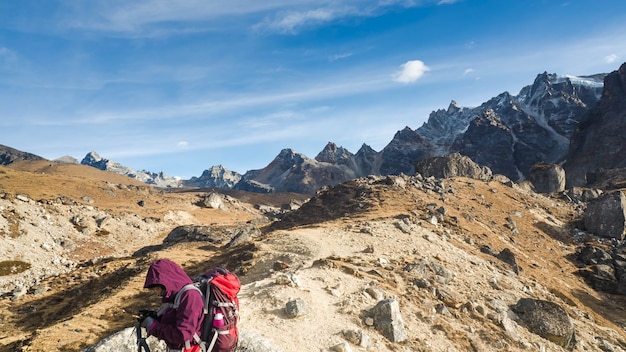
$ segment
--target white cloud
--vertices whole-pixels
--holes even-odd
[[[187,148],[189,145],[190,144],[186,141],[180,141],[177,143],[177,147],[180,148]]]
[[[269,24],[269,27],[282,32],[293,32],[298,28],[310,24],[329,22],[338,16],[333,9],[316,9],[302,12],[290,12],[273,22]]]
[[[468,68],[464,71],[464,75],[467,75],[475,72],[476,71],[472,68]]]
[[[329,58],[329,61],[335,61],[350,57],[350,56],[354,55],[351,53],[345,53],[341,54],[337,54],[333,55]]]
[[[611,54],[604,57],[604,61],[609,64],[613,63],[617,61],[619,57],[615,54]]]
[[[412,83],[416,81],[422,77],[426,71],[430,71],[430,68],[425,65],[421,60],[411,60],[400,66],[400,70],[394,74],[394,81],[402,83]]]

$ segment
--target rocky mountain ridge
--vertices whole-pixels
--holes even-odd
[[[532,166],[537,163],[563,163],[567,157],[571,139],[576,131],[576,140],[582,139],[590,118],[579,128],[580,121],[603,94],[605,74],[576,77],[544,73],[537,76],[533,84],[525,87],[515,97],[506,91],[475,108],[461,107],[453,100],[448,108],[432,112],[427,122],[415,130],[407,127],[397,132],[388,145],[378,152],[364,143],[356,154],[331,142],[313,159],[291,149],[284,149],[263,169],[247,171],[243,176],[218,165],[203,171],[202,176],[183,181],[158,172],[136,171],[101,157],[95,152],[88,153],[80,163],[105,170],[123,174],[160,187],[207,187],[260,192],[292,192],[312,194],[322,187],[369,175],[413,175],[416,161],[457,152],[492,170],[513,180],[527,180]],[[602,168],[620,167],[620,161],[603,163]],[[601,130],[608,133],[621,130],[608,127]],[[605,94],[620,97],[619,89]],[[603,104],[607,106],[621,101],[614,99]],[[587,157],[588,163],[597,163],[593,157]],[[613,110],[621,109],[617,105]]]
[[[227,180],[213,177],[211,182],[200,182],[195,178],[170,185],[221,187],[259,192],[286,191],[305,193],[312,193],[323,186],[338,184],[347,180],[368,175],[413,175],[415,162],[428,158],[458,152],[487,167],[514,180],[522,180],[528,177],[531,166],[538,162],[555,163],[563,162],[567,154],[570,139],[586,111],[597,103],[602,93],[604,74],[577,77],[543,73],[538,75],[533,84],[522,88],[517,96],[505,92],[475,108],[461,107],[453,100],[447,109],[432,112],[427,122],[415,130],[407,127],[397,132],[388,145],[379,152],[364,144],[356,154],[331,142],[313,159],[289,149],[282,150],[273,161],[261,170],[251,170],[241,175],[222,169],[218,172],[206,170],[203,175],[208,172],[218,176],[220,172],[229,175]]]

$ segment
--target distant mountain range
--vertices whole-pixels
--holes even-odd
[[[515,181],[527,179],[531,166],[539,162],[561,164],[573,171],[568,180],[573,185],[584,185],[587,172],[600,168],[626,167],[625,131],[626,97],[626,63],[610,74],[598,74],[578,77],[544,73],[538,75],[532,84],[522,88],[517,96],[505,92],[474,108],[463,107],[452,101],[448,108],[431,112],[427,122],[415,130],[407,127],[397,132],[388,145],[378,152],[365,144],[355,154],[331,142],[313,159],[289,149],[284,149],[263,169],[251,170],[242,175],[218,165],[204,171],[201,176],[185,180],[170,177],[161,172],[136,171],[101,157],[95,152],[88,153],[80,163],[108,171],[119,173],[161,187],[212,187],[260,192],[284,192],[313,193],[322,187],[369,175],[384,175],[413,174],[416,162],[432,157],[455,153],[467,156],[480,165],[489,167],[495,173],[504,175]],[[0,162],[5,164],[12,159],[5,156],[0,148]],[[63,157],[56,161],[72,162],[72,157]]]

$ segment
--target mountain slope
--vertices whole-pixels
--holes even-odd
[[[180,263],[191,275],[220,264],[238,273],[242,282],[240,327],[262,336],[279,350],[327,350],[346,344],[358,352],[366,349],[350,335],[366,336],[367,350],[384,351],[488,351],[567,350],[533,333],[511,309],[522,298],[544,299],[557,304],[566,311],[576,332],[575,351],[626,350],[624,298],[594,291],[576,274],[578,267],[571,259],[578,245],[571,229],[580,215],[577,205],[535,194],[519,187],[464,178],[426,179],[417,176],[363,177],[325,189],[300,208],[267,227],[253,205],[233,200],[228,211],[194,208],[195,193],[119,192],[116,199],[128,215],[141,210],[152,214],[161,231],[127,242],[124,251],[103,257],[84,257],[66,273],[46,278],[23,294],[2,286],[0,351],[77,351],[135,323],[133,312],[160,303],[141,288],[148,265],[156,258],[167,257]],[[229,244],[229,237],[216,242],[189,238],[163,244],[168,230],[178,226],[164,213],[154,209],[168,209],[173,212],[184,210],[215,230],[240,227],[245,215],[254,218],[261,234]],[[0,202],[4,208],[12,203],[23,227],[42,214],[50,214],[50,224],[27,228],[33,234],[46,232],[69,242],[69,231],[58,225],[87,208],[68,206],[68,212],[51,212],[57,205],[2,198]],[[369,309],[384,299],[397,299],[408,339],[394,343],[367,322]],[[140,223],[121,221],[115,235],[91,236],[93,242],[110,243],[114,236],[137,236],[143,232],[131,229]],[[284,309],[287,302],[301,298],[312,310],[300,318],[289,318]],[[4,169],[11,178],[27,179],[35,174]],[[101,195],[92,192],[94,211],[101,211]],[[507,250],[513,255],[507,261],[495,255]],[[135,205],[139,195],[146,198],[144,207]],[[21,260],[38,260],[22,254]],[[255,195],[258,200],[274,195]],[[63,257],[69,252],[61,251],[56,256]],[[591,237],[587,241],[602,245]],[[24,195],[35,198],[26,189]]]
[[[17,150],[8,146],[0,145],[0,165],[8,165],[15,162],[23,160],[45,160],[45,159],[36,155],[29,153]]]

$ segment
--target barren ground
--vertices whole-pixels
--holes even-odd
[[[496,316],[498,301],[512,306],[522,297],[542,298],[560,304],[569,314],[577,331],[577,351],[600,350],[605,341],[616,351],[626,350],[626,317],[624,297],[595,292],[575,273],[577,268],[571,257],[579,243],[572,238],[571,225],[580,218],[581,208],[519,187],[462,178],[443,180],[445,193],[415,187],[398,177],[395,182],[352,181],[338,186],[304,205],[279,224],[270,226],[258,209],[262,205],[278,207],[310,196],[291,194],[266,195],[235,192],[223,194],[227,210],[209,209],[196,205],[210,190],[159,190],[121,176],[78,165],[62,165],[45,162],[31,162],[0,168],[0,221],[2,258],[30,263],[34,268],[59,266],[59,273],[36,283],[42,289],[12,298],[11,291],[26,272],[5,276],[0,294],[0,351],[78,351],[134,323],[134,312],[158,303],[142,288],[145,271],[152,260],[163,257],[179,262],[192,276],[219,264],[239,274],[243,285],[241,293],[241,326],[257,332],[285,351],[325,351],[345,341],[342,330],[364,330],[372,341],[371,351],[540,351],[561,351],[560,347],[527,331],[523,326],[503,327]],[[236,226],[253,222],[264,234],[227,250],[223,243],[187,242],[161,248],[162,241],[173,228],[182,225]],[[363,313],[378,302],[364,291],[369,287],[381,288],[385,297],[398,299],[409,339],[395,344],[364,323]],[[440,301],[433,288],[423,289],[413,285],[416,275],[403,269],[410,263],[433,262],[453,275],[451,282],[438,286],[455,293],[458,304],[449,305],[450,315],[434,311]],[[285,302],[298,298],[306,301],[313,310],[306,316],[290,319],[284,313]],[[515,275],[510,266],[479,249],[487,245],[496,253],[508,247],[514,254],[521,273]],[[88,219],[87,230],[81,232],[69,219],[83,213]],[[484,314],[471,314],[460,306],[484,307]],[[429,219],[443,206],[444,218],[436,223]],[[151,248],[144,256],[132,256],[141,248]],[[352,345],[354,351],[365,351],[363,347]],[[73,200],[64,206],[58,199]],[[511,230],[512,220],[519,234]]]

